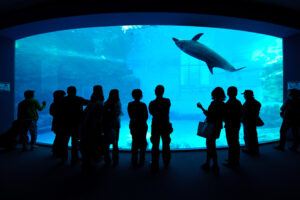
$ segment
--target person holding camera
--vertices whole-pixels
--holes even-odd
[[[225,105],[224,101],[226,97],[224,91],[221,87],[217,87],[212,91],[211,95],[213,100],[206,111],[200,103],[197,103],[197,107],[201,109],[206,116],[206,122],[212,124],[214,127],[215,132],[213,137],[207,138],[206,139],[207,155],[206,162],[200,167],[204,170],[208,170],[210,167],[210,160],[213,160],[212,170],[217,173],[219,172],[219,168],[217,160],[216,141],[217,138],[219,138],[222,127],[223,129],[223,125],[225,110]]]

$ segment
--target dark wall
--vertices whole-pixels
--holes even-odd
[[[14,47],[15,42],[6,38],[0,37],[0,83],[6,82],[10,83],[10,91],[1,91],[0,89],[0,134],[7,130],[11,125],[14,118],[14,55],[15,45]]]
[[[300,27],[300,23],[295,19],[300,19],[300,14],[297,10],[277,5],[274,0],[274,3],[264,3],[260,1],[242,0],[244,1],[232,0],[223,1],[225,0],[200,0],[196,1],[192,0],[188,0],[177,2],[173,0],[164,0],[163,3],[159,0],[144,1],[132,0],[120,1],[122,0],[106,1],[84,0],[54,0],[32,1],[37,3],[18,9],[6,9],[6,13],[1,13],[0,18],[0,29],[6,28],[36,21],[72,16],[77,16],[104,13],[117,13],[140,12],[154,12],[191,13],[215,15],[242,18],[263,21],[293,27],[299,29]],[[17,8],[17,5],[12,6]]]
[[[284,75],[283,80],[284,84],[283,89],[284,87],[284,99],[285,99],[287,92],[287,83],[290,81],[300,81],[300,34],[291,37],[285,38],[284,37],[283,44],[283,55],[284,71]]]

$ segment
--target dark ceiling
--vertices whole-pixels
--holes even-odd
[[[100,0],[96,1],[92,0],[20,0],[0,0],[0,30],[19,25],[43,20],[60,18],[72,16],[78,16],[96,14],[121,13],[154,13],[158,12],[163,13],[183,13],[207,15],[231,17],[259,21],[283,26],[295,29],[300,31],[300,24],[297,19],[300,19],[300,0],[204,0],[176,0],[172,1],[168,0],[125,0],[121,1],[117,0]],[[154,22],[159,24],[159,19]]]

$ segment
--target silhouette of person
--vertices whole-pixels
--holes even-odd
[[[129,125],[132,137],[132,165],[135,166],[137,165],[138,155],[138,149],[140,149],[140,161],[139,165],[142,166],[144,163],[145,159],[145,155],[147,144],[146,136],[148,127],[147,123],[148,115],[147,107],[145,103],[139,102],[142,97],[142,92],[140,89],[136,89],[132,91],[132,96],[135,100],[128,104],[128,108],[127,108],[130,119],[130,123]]]
[[[217,87],[212,91],[211,95],[213,100],[209,106],[207,110],[205,110],[201,104],[197,102],[197,107],[199,107],[207,117],[206,120],[209,124],[210,123],[214,124],[216,132],[216,138],[208,139],[206,139],[207,155],[206,162],[200,167],[204,170],[208,170],[210,167],[210,162],[211,158],[213,160],[213,164],[212,169],[217,173],[219,172],[219,168],[217,160],[216,141],[217,138],[219,138],[222,127],[223,129],[223,125],[225,110],[225,105],[224,101],[226,97],[224,91],[221,87]]]
[[[296,152],[300,142],[299,134],[299,130],[300,124],[299,126],[300,118],[300,107],[299,90],[295,89],[290,89],[288,93],[288,98],[286,102],[282,105],[280,114],[283,119],[283,121],[280,130],[280,144],[274,148],[279,150],[284,151],[286,140],[286,134],[289,129],[291,129],[294,138],[293,143],[293,145],[288,148],[292,151]]]
[[[164,164],[165,168],[168,168],[171,159],[170,144],[171,140],[170,135],[172,131],[172,127],[169,118],[169,114],[171,103],[169,99],[163,97],[164,92],[164,88],[162,85],[158,85],[155,90],[156,99],[150,102],[149,107],[149,113],[153,116],[152,120],[151,131],[152,153],[152,159],[151,168],[153,172],[157,171],[159,167],[159,149],[160,137],[162,140],[162,152]]]
[[[60,157],[62,156],[64,140],[63,129],[63,116],[62,109],[63,109],[62,105],[62,101],[64,98],[66,93],[62,90],[58,90],[53,93],[53,98],[54,98],[53,102],[50,106],[50,110],[49,111],[53,118],[52,122],[52,126],[51,130],[55,133],[55,137],[52,148],[53,156],[56,157]]]
[[[37,121],[39,117],[37,111],[37,110],[42,111],[45,107],[47,102],[43,101],[41,107],[40,103],[35,99],[34,98],[34,91],[32,90],[28,90],[24,92],[24,94],[25,100],[21,101],[18,105],[18,117],[17,115],[18,120],[22,125],[21,138],[23,146],[23,151],[27,151],[27,134],[28,130],[30,132],[31,140],[31,150],[32,150],[36,149],[37,131]]]
[[[78,161],[79,159],[78,155],[79,133],[79,129],[80,125],[83,115],[83,106],[88,104],[89,101],[84,99],[84,98],[76,96],[76,88],[73,86],[71,86],[67,88],[67,93],[68,95],[62,100],[63,112],[63,120],[64,118],[63,128],[65,137],[63,147],[62,159],[62,163],[64,163],[68,158],[68,144],[71,137],[72,148],[71,149],[71,165],[75,165]]]
[[[245,90],[243,94],[244,94],[245,102],[243,105],[242,110],[242,121],[244,129],[244,135],[245,145],[246,149],[241,150],[245,153],[255,155],[259,154],[259,150],[257,134],[257,122],[259,118],[259,114],[261,106],[261,103],[257,101],[254,97],[254,94],[252,90]]]
[[[6,132],[2,133],[0,133],[0,147],[6,148],[9,150],[13,150],[20,141],[20,133],[23,129],[22,129],[23,127],[19,125],[21,124],[18,120],[14,120],[12,123],[12,125]]]
[[[104,130],[104,156],[105,162],[107,165],[111,163],[111,159],[109,153],[109,147],[112,143],[113,147],[113,151],[112,155],[113,165],[115,166],[118,164],[119,160],[119,153],[118,142],[119,138],[120,120],[120,116],[122,115],[120,99],[119,98],[119,91],[116,89],[114,89],[110,91],[109,96],[107,100],[104,104],[103,126]]]
[[[98,160],[101,153],[104,153],[100,150],[103,146],[102,135],[103,130],[102,119],[103,121],[104,99],[102,87],[103,86],[97,85],[93,87],[93,92],[90,103],[87,106],[84,111],[84,116],[82,124],[81,137],[81,147],[82,159],[83,163],[82,168],[84,172],[88,172],[92,165],[92,160]]]
[[[237,93],[237,88],[233,86],[232,86],[227,89],[227,94],[229,98],[227,102],[225,103],[226,107],[225,120],[225,127],[226,135],[228,146],[228,163],[224,163],[223,165],[227,167],[234,167],[232,168],[239,166],[240,152],[239,136],[239,132],[241,124],[242,110],[242,105],[240,101],[236,99]]]

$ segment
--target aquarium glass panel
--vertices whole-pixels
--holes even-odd
[[[133,89],[140,88],[143,92],[142,101],[149,105],[150,101],[155,99],[154,89],[159,83],[165,86],[165,96],[171,100],[170,118],[174,130],[171,136],[171,149],[194,149],[205,148],[205,139],[196,135],[199,121],[204,121],[205,117],[201,110],[197,108],[196,103],[200,102],[206,109],[211,101],[211,92],[215,87],[220,86],[226,91],[229,86],[236,86],[238,90],[238,99],[244,104],[244,98],[241,93],[246,89],[250,89],[254,91],[255,98],[262,103],[260,115],[266,125],[258,128],[258,137],[261,144],[279,139],[279,128],[281,121],[279,114],[283,93],[283,72],[282,39],[266,35],[249,32],[226,29],[201,27],[177,26],[116,26],[75,29],[46,33],[17,40],[15,44],[15,107],[23,98],[24,90],[35,90],[35,98],[41,102],[45,100],[47,104],[45,111],[39,112],[38,129],[38,142],[52,144],[55,135],[51,130],[52,118],[49,114],[49,107],[53,100],[53,91],[58,90],[66,90],[68,86],[76,86],[78,96],[90,99],[94,85],[102,85],[106,100],[111,89],[119,89],[122,111],[119,147],[125,149],[131,149],[131,138],[127,108],[128,103],[133,100],[131,94]],[[225,131],[223,128],[217,143],[218,148],[227,146]],[[148,121],[148,149],[151,148],[150,136],[151,130],[151,115]],[[244,145],[243,134],[243,127],[240,129],[240,144]],[[194,38],[198,33],[204,33],[198,38]],[[181,44],[176,46],[175,42],[180,40]],[[220,65],[213,68],[211,73],[209,67]]]

